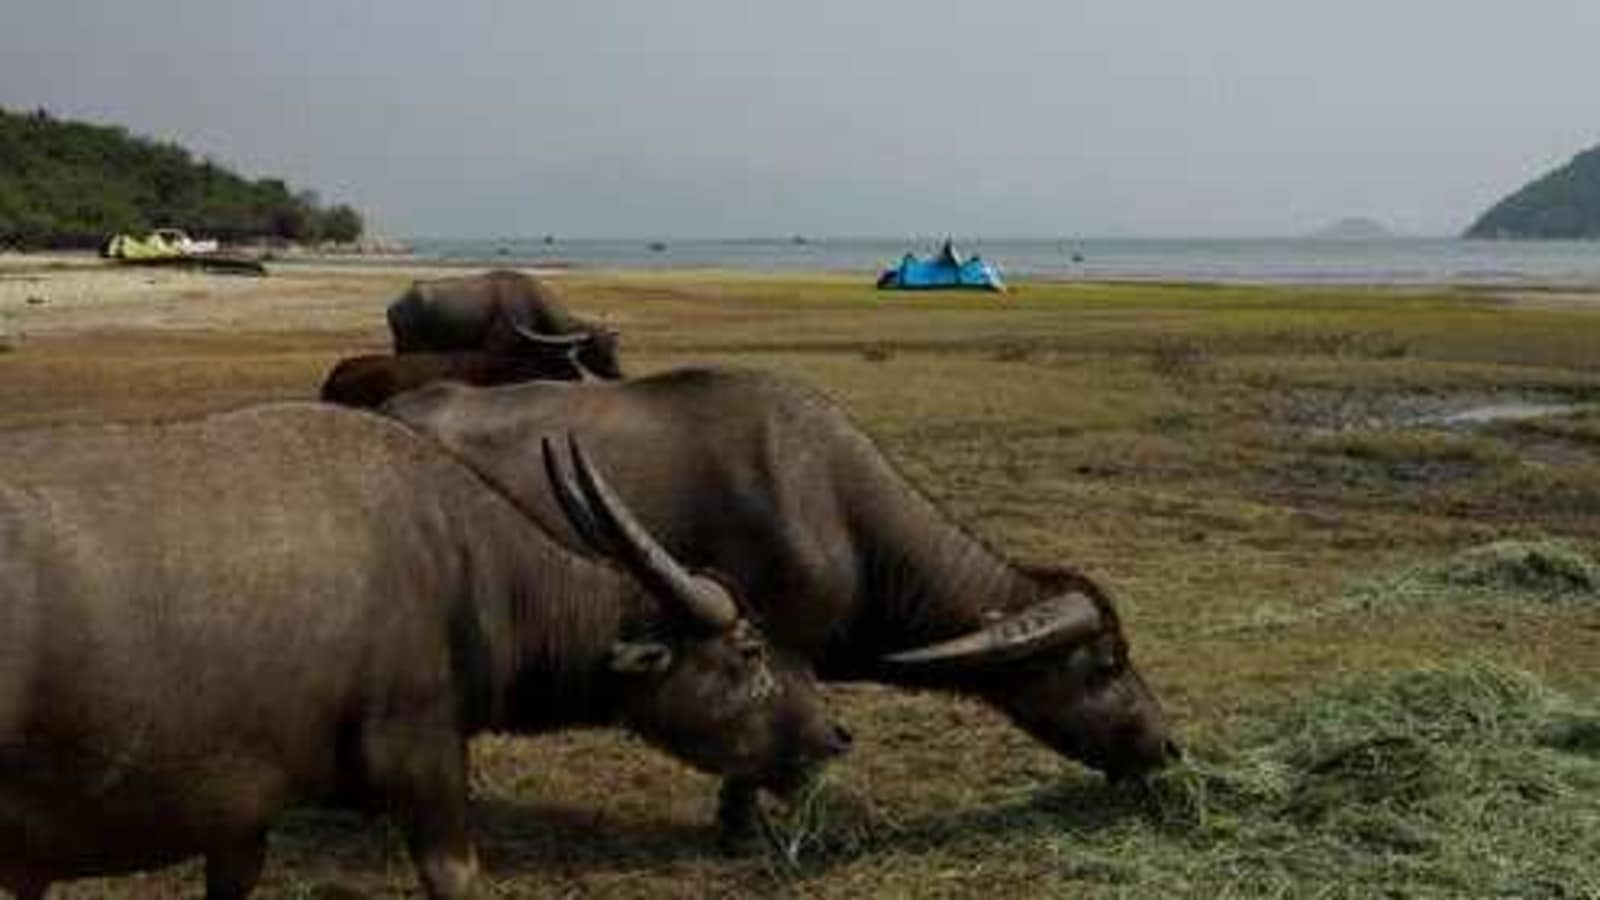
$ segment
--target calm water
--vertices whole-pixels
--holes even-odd
[[[1539,284],[1600,288],[1600,242],[1502,242],[1410,238],[1369,241],[1298,239],[1150,239],[968,240],[957,245],[965,253],[977,252],[997,263],[1006,276],[1018,278],[1264,282],[1272,283]],[[542,240],[417,240],[412,246],[425,259],[476,265],[558,265],[582,268],[627,269],[718,268],[758,271],[877,273],[909,250],[924,254],[935,251],[938,240],[663,240]]]

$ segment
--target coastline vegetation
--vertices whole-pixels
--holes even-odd
[[[362,215],[347,204],[325,206],[313,192],[294,190],[277,178],[248,179],[211,160],[195,158],[184,147],[135,136],[121,128],[55,119],[44,110],[21,114],[0,108],[0,246],[21,249],[94,248],[117,232],[143,233],[157,227],[174,227],[229,243],[258,240],[351,242],[362,236]]]

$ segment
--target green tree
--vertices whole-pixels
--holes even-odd
[[[324,208],[314,192],[294,192],[281,178],[246,179],[211,160],[198,160],[183,147],[132,136],[122,128],[57,120],[44,111],[13,113],[0,108],[0,241],[32,247],[97,247],[110,232],[170,226],[232,242],[269,237],[295,241],[315,241],[330,224],[340,234],[348,233],[352,216],[359,234],[359,215]]]
[[[364,225],[361,215],[351,206],[340,204],[332,207],[323,214],[321,225],[321,232],[324,240],[342,243],[353,243],[362,236]]]

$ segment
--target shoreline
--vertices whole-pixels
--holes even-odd
[[[877,271],[858,267],[711,265],[688,263],[646,265],[586,263],[560,259],[494,258],[449,258],[420,254],[298,253],[289,256],[261,259],[270,274],[370,274],[376,276],[404,273],[416,278],[440,277],[499,268],[515,269],[539,277],[621,278],[708,279],[784,281],[859,279],[870,281]],[[1249,287],[1312,290],[1392,290],[1408,292],[1433,290],[1482,294],[1523,302],[1576,303],[1600,297],[1600,280],[1520,278],[1320,277],[1222,275],[1177,277],[1158,273],[1024,273],[1007,277],[1013,288],[1029,285],[1093,285],[1163,288]],[[61,273],[146,273],[154,270],[103,259],[93,251],[7,251],[0,252],[0,285]]]
[[[268,264],[269,275],[263,278],[176,269],[122,266],[90,254],[0,254],[0,339],[17,346],[30,339],[115,331],[328,333],[340,331],[382,344],[384,306],[416,280],[480,270],[475,264],[450,265],[423,259],[387,259],[377,264],[353,261],[346,257],[301,257],[291,262]],[[929,292],[880,293],[860,274],[729,269],[548,269],[521,267],[523,271],[570,285],[580,313],[590,296],[621,290],[673,297],[705,288],[734,297],[748,289],[753,306],[772,292],[841,296],[841,290],[876,307],[917,308],[932,300],[937,306],[1004,309],[1057,292],[1101,288],[1151,292],[1243,290],[1287,294],[1415,297],[1420,294],[1447,294],[1508,309],[1587,312],[1600,310],[1600,287],[1576,288],[1567,285],[1257,284],[1149,279],[1021,279],[1009,295]]]

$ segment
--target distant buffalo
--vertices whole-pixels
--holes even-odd
[[[604,379],[622,378],[615,332],[572,315],[550,287],[525,274],[505,269],[477,275],[418,281],[388,307],[387,314],[396,353],[480,351],[500,355],[526,355],[547,352],[553,339],[582,335],[575,358],[583,368]]]
[[[467,737],[484,732],[539,732],[580,725],[621,724],[697,767],[788,790],[847,740],[823,715],[805,669],[778,663],[722,582],[685,571],[643,531],[575,445],[570,457],[545,451],[546,486],[590,544],[603,546],[634,576],[563,548],[532,522],[520,504],[436,444],[395,422],[323,404],[276,405],[164,426],[11,433],[0,444],[0,885],[22,900],[40,900],[52,881],[124,873],[204,856],[207,899],[244,898],[258,879],[270,827],[282,808],[302,802],[335,802],[389,815],[400,826],[429,897],[458,898],[470,892],[477,863],[467,827]]]
[[[534,380],[585,380],[592,377],[574,358],[580,347],[573,345],[541,353],[505,355],[480,352],[384,354],[361,355],[340,360],[329,373],[321,387],[320,396],[323,401],[361,408],[375,408],[394,396],[435,381],[454,381],[472,385],[487,386]]]

